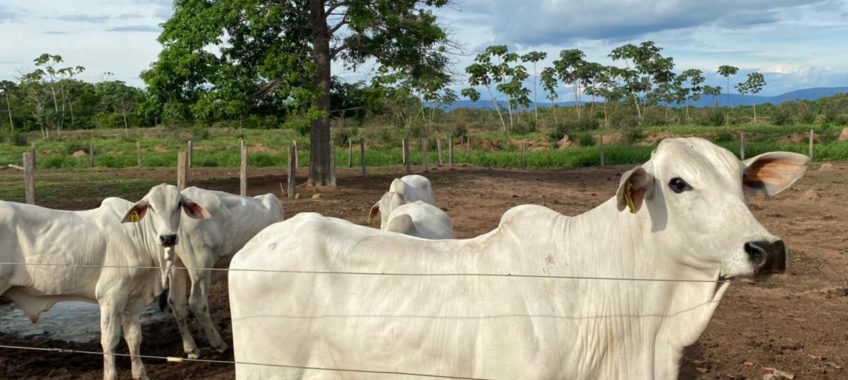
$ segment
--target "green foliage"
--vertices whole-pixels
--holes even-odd
[[[537,126],[535,120],[527,117],[522,120],[514,124],[510,132],[517,135],[526,135],[537,131]]]
[[[282,128],[293,130],[297,132],[302,136],[306,136],[310,134],[311,123],[309,119],[305,117],[301,116],[295,116],[287,119],[284,123]]]

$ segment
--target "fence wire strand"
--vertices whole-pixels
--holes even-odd
[[[512,278],[548,279],[571,280],[625,281],[636,282],[668,282],[691,283],[721,283],[732,282],[731,279],[704,280],[690,279],[656,278],[639,278],[604,276],[577,276],[500,273],[418,273],[384,272],[336,271],[306,270],[268,269],[254,268],[225,268],[181,267],[174,266],[173,269],[206,271],[243,272],[270,273],[297,274],[330,275],[372,276],[419,277],[479,277]],[[39,266],[68,267],[94,269],[102,268],[125,269],[163,269],[158,266],[110,265],[99,265],[56,263],[1,262],[0,266]]]
[[[380,375],[390,375],[409,376],[427,378],[471,380],[490,380],[492,379],[469,377],[431,374],[408,372],[372,370],[303,366],[280,364],[235,361],[208,359],[196,359],[168,356],[146,355],[141,354],[135,355],[119,353],[110,354],[119,357],[160,360],[172,363],[190,362],[220,364],[261,366],[294,369],[339,372],[371,374]],[[9,349],[56,353],[81,354],[88,355],[106,355],[102,352],[96,351],[57,348],[49,348],[22,346],[0,344],[0,348]]]

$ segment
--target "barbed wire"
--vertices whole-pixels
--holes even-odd
[[[234,365],[242,365],[261,366],[282,368],[336,372],[359,373],[383,375],[397,375],[430,378],[448,379],[469,380],[491,380],[491,379],[471,377],[431,374],[396,371],[372,370],[307,366],[301,366],[284,364],[251,362],[208,359],[196,359],[170,356],[147,355],[141,354],[135,355],[120,353],[112,353],[113,356],[145,359],[162,360],[171,363],[191,362]],[[0,348],[7,349],[56,353],[62,353],[88,355],[96,355],[101,356],[106,354],[99,351],[80,350],[51,347],[37,347],[10,345],[0,344]]]
[[[723,283],[732,282],[732,279],[703,280],[695,279],[653,278],[639,278],[607,276],[575,276],[508,273],[419,273],[385,272],[337,271],[307,270],[268,269],[256,268],[232,268],[176,267],[172,269],[207,271],[273,273],[296,274],[333,275],[368,276],[427,277],[488,277],[574,280],[624,281],[641,282],[670,282],[693,283]],[[158,266],[108,265],[53,263],[5,262],[0,262],[0,266],[38,266],[69,267],[95,269],[102,268],[125,269],[163,269]]]

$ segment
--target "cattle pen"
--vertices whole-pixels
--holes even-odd
[[[784,237],[793,250],[789,272],[757,285],[733,284],[702,338],[687,351],[681,364],[683,378],[714,378],[722,376],[757,377],[778,370],[804,377],[843,377],[842,367],[847,364],[843,315],[848,315],[848,288],[845,240],[840,227],[848,219],[846,202],[841,196],[848,185],[847,165],[843,163],[812,164],[807,176],[794,189],[773,199],[754,198],[750,201],[753,212],[768,228]],[[501,214],[512,206],[528,203],[543,204],[567,215],[576,215],[611,197],[618,177],[628,166],[563,170],[516,170],[455,166],[451,167],[431,167],[430,177],[439,195],[438,203],[455,221],[457,232],[461,238],[479,235],[495,227]],[[102,367],[99,358],[60,351],[65,350],[99,352],[97,342],[71,343],[44,336],[26,337],[5,333],[1,335],[4,346],[29,347],[60,350],[34,353],[10,348],[0,348],[0,377],[98,378]],[[300,187],[303,197],[282,199],[288,216],[305,211],[314,211],[364,224],[370,207],[393,176],[400,176],[406,169],[397,166],[372,168],[367,178],[362,177],[359,168],[339,169],[339,187],[321,191],[321,197],[310,197],[310,189]],[[47,196],[41,203],[47,207],[78,209],[94,207],[104,195],[120,195],[130,199],[141,195],[138,191],[107,185],[139,177],[152,181],[174,181],[174,168],[129,168],[109,170],[84,180],[72,171],[40,170],[37,175]],[[214,362],[173,361],[150,359],[145,362],[151,377],[178,376],[182,378],[231,378],[233,357],[231,351],[221,354],[205,351],[202,359]],[[179,335],[172,321],[167,319],[144,328],[143,354],[167,358],[180,355]],[[190,176],[193,185],[234,192],[239,190],[238,172],[231,169],[194,167]],[[251,168],[249,194],[279,191],[286,178],[279,169]],[[213,318],[229,342],[230,331],[225,280],[214,283],[210,301]],[[21,173],[8,172],[0,175],[3,181],[22,181]],[[128,362],[121,358],[118,369],[128,371]],[[77,200],[73,195],[81,193],[90,195]],[[142,188],[150,182],[133,183]]]

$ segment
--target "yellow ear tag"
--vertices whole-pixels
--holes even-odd
[[[632,183],[628,180],[625,184],[624,191],[624,195],[625,201],[631,213],[636,213],[636,207],[631,195],[631,193]]]
[[[129,220],[132,222],[137,222],[140,220],[140,216],[138,212],[135,210],[133,210],[130,214]]]

